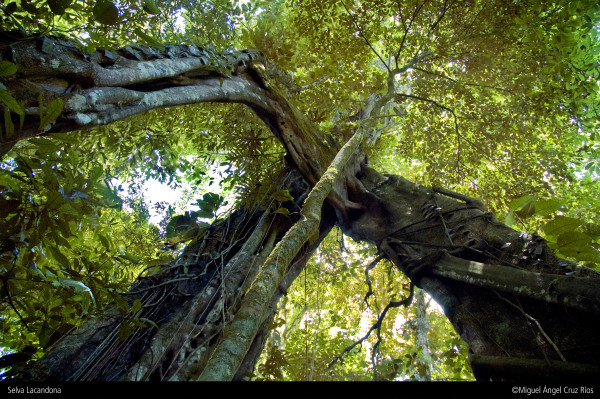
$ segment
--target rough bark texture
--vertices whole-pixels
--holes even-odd
[[[557,258],[540,237],[521,234],[497,221],[478,201],[441,189],[436,190],[415,184],[401,177],[374,171],[360,152],[350,161],[328,198],[328,218],[334,211],[339,225],[352,238],[373,243],[390,260],[436,300],[472,352],[472,367],[477,379],[530,379],[535,376],[562,375],[566,368],[576,376],[599,375],[600,344],[592,325],[600,325],[598,273]],[[68,42],[50,38],[35,38],[4,46],[1,57],[18,64],[17,78],[3,81],[15,98],[26,106],[25,127],[13,137],[2,136],[2,153],[8,151],[17,140],[38,135],[38,94],[46,101],[59,97],[64,98],[65,110],[47,132],[72,130],[109,122],[153,108],[178,104],[213,101],[245,103],[264,121],[283,144],[291,164],[312,186],[318,181],[340,147],[283,98],[268,82],[270,64],[259,53],[247,52],[208,57],[202,50],[179,46],[168,47],[163,53],[150,49],[124,49],[114,53],[84,54]],[[233,255],[245,251],[241,244],[254,233],[261,213],[238,213],[229,220],[230,229],[221,223],[212,234],[220,234],[226,245],[205,238],[190,247],[182,261],[195,276],[187,281],[163,285],[157,290],[143,290],[160,282],[153,276],[139,282],[133,290],[143,291],[143,315],[160,322],[161,330],[154,338],[142,332],[121,343],[110,337],[115,334],[114,321],[109,317],[89,327],[89,331],[69,339],[33,369],[32,378],[121,379],[184,379],[197,376],[221,330],[221,324],[236,311],[235,291],[244,292],[238,283],[219,284],[226,266],[239,265],[240,282],[253,273],[267,251],[251,251],[236,262]],[[385,97],[374,97],[364,117],[387,101]],[[258,334],[248,356],[256,357],[262,335]],[[177,277],[175,266],[163,275],[161,283]],[[216,64],[228,66],[231,76],[218,72]],[[217,257],[203,256],[212,244]],[[122,346],[137,348],[135,353],[122,353]],[[185,329],[186,339],[170,334]],[[100,344],[104,353],[101,360],[96,357]],[[304,259],[312,247],[302,252],[297,259]],[[230,296],[212,295],[222,289]],[[282,234],[289,226],[281,227],[275,235]],[[360,128],[369,129],[367,118]],[[575,272],[567,279],[566,271]],[[528,370],[521,375],[514,370]]]
[[[237,311],[244,294],[266,258],[291,224],[287,217],[268,210],[239,211],[215,226],[204,236],[186,248],[185,253],[172,264],[163,265],[160,272],[141,279],[131,289],[127,297],[130,303],[138,297],[144,306],[136,315],[121,315],[116,310],[102,319],[88,321],[74,334],[67,337],[42,359],[34,364],[25,377],[34,380],[83,381],[141,380],[162,381],[196,380],[219,340],[225,324],[229,323]],[[279,300],[305,265],[312,252],[331,229],[335,220],[325,215],[318,229],[318,237],[314,243],[305,245],[289,265],[286,276],[269,299],[269,310],[261,318],[260,335],[265,336]],[[160,328],[138,328],[124,341],[119,340],[118,333],[124,321],[134,316],[149,319],[158,324]],[[308,187],[299,175],[295,173],[286,179],[286,187],[295,198],[305,198]],[[256,348],[249,352],[253,366],[257,357]],[[247,364],[241,376],[252,369]]]
[[[598,365],[599,345],[588,326],[590,322],[598,323],[600,317],[596,308],[571,306],[567,303],[553,303],[547,298],[553,296],[558,288],[551,280],[538,292],[521,277],[522,273],[537,273],[550,276],[558,281],[565,275],[566,262],[556,257],[540,237],[521,234],[497,221],[492,215],[467,202],[463,202],[391,175],[382,175],[365,167],[358,178],[378,199],[377,211],[357,217],[351,233],[359,237],[371,237],[390,259],[439,303],[458,332],[474,354],[515,358],[567,361],[592,365]],[[505,267],[509,276],[497,281],[493,274],[475,264],[470,279],[436,272],[443,267],[447,252],[462,260],[485,263],[493,270],[494,266]],[[593,302],[598,303],[597,282],[598,272],[568,264],[582,280],[579,290]],[[504,279],[511,279],[510,270],[515,270],[510,286]],[[503,373],[484,377],[504,378]],[[474,374],[478,377],[477,367],[473,367]],[[590,374],[598,371],[589,367]],[[523,375],[524,380],[532,375]]]
[[[432,361],[429,346],[429,342],[427,333],[431,325],[429,324],[426,310],[427,304],[424,291],[420,289],[416,289],[415,296],[417,312],[415,319],[416,323],[415,330],[417,348],[421,354],[417,363],[418,376],[417,380],[422,381],[432,381],[431,370],[431,365]]]

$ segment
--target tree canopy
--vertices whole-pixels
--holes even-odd
[[[50,70],[54,44],[49,35],[76,43],[82,54],[100,54],[110,66],[122,53],[133,59],[147,59],[157,50],[175,57],[186,51],[201,59],[205,76],[217,76],[223,89],[235,62],[251,62],[253,57],[265,57],[271,82],[264,81],[323,132],[328,142],[340,147],[352,137],[367,108],[395,88],[394,95],[370,121],[370,130],[361,146],[373,169],[402,176],[426,186],[445,187],[481,199],[496,216],[517,230],[542,235],[559,256],[595,269],[600,268],[600,194],[599,5],[592,1],[391,1],[383,0],[231,1],[129,1],[5,0],[1,7],[0,99],[4,109],[1,126],[0,213],[1,346],[5,354],[0,369],[37,358],[84,319],[98,317],[107,306],[116,303],[124,315],[142,304],[128,304],[121,295],[137,277],[178,256],[187,243],[236,208],[250,209],[268,197],[285,204],[290,193],[274,187],[290,157],[289,151],[252,110],[238,103],[191,104],[132,112],[129,118],[85,126],[74,132],[61,132],[64,101],[19,84],[19,67],[11,61],[11,44],[30,40],[49,57],[49,65],[27,65],[32,71]],[[369,356],[350,346],[364,336],[389,302],[407,294],[408,281],[389,265],[363,270],[377,256],[375,247],[351,241],[334,228],[283,301],[253,379],[369,379],[374,367],[382,379],[472,379],[466,360],[467,347],[426,297],[418,298],[416,307],[393,309],[364,345]],[[161,203],[151,210],[141,188],[150,178],[185,190],[179,209]],[[50,92],[74,93],[87,83],[64,86],[63,80],[50,78],[43,84]],[[119,331],[126,338],[133,327],[154,328],[153,320],[130,318]],[[19,103],[13,87],[31,94],[37,103]],[[149,223],[150,211],[162,213],[160,227]],[[291,211],[282,206],[276,211],[286,216]],[[425,345],[423,326],[430,331]]]

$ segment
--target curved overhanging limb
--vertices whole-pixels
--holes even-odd
[[[455,256],[442,249],[428,256],[401,261],[391,244],[396,240],[386,239],[380,244],[381,248],[394,263],[401,265],[402,269],[417,286],[424,275],[435,276],[517,295],[574,308],[594,313],[600,313],[600,288],[597,281],[584,277],[539,273],[498,264],[478,262]]]
[[[299,170],[311,185],[316,184],[340,148],[339,144],[319,130],[304,114],[297,109],[269,83],[269,79],[278,79],[281,75],[260,51],[246,50],[221,54],[192,46],[169,46],[164,50],[128,46],[115,51],[84,52],[70,41],[51,37],[27,38],[0,48],[4,58],[16,65],[16,75],[1,79],[7,91],[19,105],[22,121],[11,133],[0,134],[0,156],[4,155],[20,140],[52,133],[74,131],[107,124],[157,108],[209,102],[246,104],[261,118],[283,145],[291,164]],[[45,126],[40,126],[42,108],[53,102],[60,103],[63,111],[56,118]],[[345,194],[336,188],[330,193],[330,200],[338,209],[347,209],[353,206]]]

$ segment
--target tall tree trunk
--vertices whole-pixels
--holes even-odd
[[[230,323],[236,313],[247,290],[275,245],[289,228],[292,221],[269,207],[265,210],[236,211],[225,220],[212,227],[204,237],[189,245],[181,256],[171,264],[163,265],[160,272],[140,279],[125,297],[130,306],[136,298],[141,300],[142,308],[134,314],[121,315],[117,308],[101,319],[88,321],[74,334],[68,336],[29,370],[27,378],[36,380],[82,381],[143,380],[189,380],[197,378],[220,340],[225,325]],[[246,355],[248,359],[238,370],[239,379],[251,370],[259,355],[278,301],[304,267],[312,252],[333,226],[335,219],[325,216],[320,226],[318,239],[313,244],[305,245],[286,269],[285,277],[269,300],[269,309],[262,317],[261,327]],[[285,186],[295,198],[303,199],[308,187],[296,172],[287,175]],[[158,327],[141,328],[135,325],[136,320],[152,320]],[[129,335],[122,335],[128,329]]]
[[[357,177],[368,192],[375,197],[368,211],[353,217],[353,223],[348,233],[363,239],[367,237],[376,243],[384,254],[419,286],[426,290],[443,308],[446,315],[462,338],[470,345],[472,370],[478,379],[526,379],[560,376],[564,378],[599,374],[598,359],[600,346],[588,324],[600,322],[598,279],[599,273],[570,263],[556,257],[541,237],[520,233],[501,223],[472,199],[444,190],[433,190],[417,185],[397,176],[380,174],[365,166]],[[501,369],[493,366],[511,357],[512,369]],[[566,267],[576,274],[567,276],[565,272]]]
[[[428,321],[426,309],[427,308],[427,304],[425,300],[425,292],[420,289],[416,289],[415,296],[417,313],[415,318],[416,322],[415,333],[416,337],[417,349],[419,351],[417,368],[419,381],[431,381],[432,379],[431,373],[432,363],[431,355],[429,347],[428,331],[431,326]]]
[[[322,237],[335,217],[342,230],[355,239],[374,243],[387,258],[442,305],[446,315],[470,348],[472,369],[478,379],[527,379],[552,376],[567,377],[599,374],[600,345],[595,330],[588,327],[600,324],[600,274],[557,258],[541,237],[521,234],[501,223],[475,199],[442,189],[426,188],[395,175],[383,174],[370,168],[360,150],[347,166],[329,196],[320,232]],[[198,102],[236,102],[246,104],[267,124],[286,149],[288,160],[311,186],[316,184],[341,146],[317,128],[268,83],[269,70],[274,68],[261,54],[247,51],[220,56],[188,46],[171,46],[162,53],[154,49],[141,50],[125,49],[112,53],[85,54],[67,41],[45,37],[18,41],[5,47],[2,53],[18,66],[17,79],[7,80],[4,85],[24,107],[24,127],[9,137],[6,133],[0,142],[3,154],[20,139],[50,132],[67,131],[111,122],[153,108]],[[145,278],[133,288],[145,305],[137,316],[160,322],[160,329],[150,340],[150,328],[139,330],[120,343],[114,315],[107,317],[79,335],[70,338],[32,370],[32,378],[115,379],[186,379],[199,373],[218,337],[221,324],[234,314],[245,287],[271,245],[288,226],[260,233],[261,219],[267,214],[239,212],[210,232],[210,236],[190,246],[180,261],[160,275]],[[61,97],[65,109],[45,133],[39,133],[38,97],[41,92],[44,104]],[[380,109],[393,93],[370,99],[369,111]],[[247,355],[255,358],[264,336],[259,333]],[[255,234],[270,245],[243,248]],[[294,262],[304,261],[316,244],[306,248]],[[366,119],[358,128],[369,132],[370,122]],[[187,266],[186,277],[178,274]],[[221,285],[223,275],[230,276]],[[122,347],[135,348],[124,352]]]

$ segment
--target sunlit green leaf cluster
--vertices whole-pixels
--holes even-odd
[[[524,225],[532,225],[539,226],[550,247],[563,257],[572,259],[593,268],[598,268],[600,264],[600,226],[594,221],[586,223],[585,219],[571,217],[563,215],[566,211],[562,202],[557,199],[540,199],[531,195],[527,195],[514,200],[509,203],[510,210],[505,219],[506,224],[512,226],[518,218]],[[535,217],[531,224],[524,219]],[[541,254],[541,247],[538,255]]]
[[[105,171],[91,159],[81,155],[76,148],[82,143],[70,136],[57,134],[49,138],[32,139],[7,158],[0,169],[0,232],[1,251],[0,258],[2,309],[0,346],[19,352],[26,348],[37,348],[31,354],[39,353],[89,316],[99,314],[119,297],[147,264],[158,257],[169,258],[153,249],[158,247],[158,230],[136,214],[121,211],[122,201],[107,181]]]

